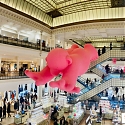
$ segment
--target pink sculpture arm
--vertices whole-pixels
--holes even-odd
[[[28,70],[25,71],[25,74],[29,77],[33,79],[35,81],[37,82],[35,84],[39,86],[40,85],[44,85],[53,78],[54,78],[54,74],[53,76],[50,72],[50,69],[47,65],[44,69],[39,72],[31,72]]]

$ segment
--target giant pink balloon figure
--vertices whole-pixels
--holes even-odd
[[[79,48],[75,43],[71,48],[67,50],[60,48],[58,48],[51,50],[46,58],[47,65],[39,72],[31,72],[28,70],[25,71],[25,74],[29,77],[36,81],[36,85],[44,85],[56,76],[60,74],[62,75],[62,78],[58,81],[51,81],[50,84],[51,87],[57,87],[62,90],[66,91],[70,93],[78,93],[80,92],[80,88],[78,87],[76,87],[76,83],[78,76],[79,76],[85,73],[88,69],[91,61],[93,61],[97,59],[98,58],[98,54],[95,48],[90,44],[87,44],[83,47],[85,48]]]

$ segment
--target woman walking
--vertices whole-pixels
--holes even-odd
[[[10,112],[10,102],[8,102],[7,109],[8,117],[11,117]]]

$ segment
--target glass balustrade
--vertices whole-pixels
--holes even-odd
[[[40,44],[27,41],[18,39],[17,38],[13,38],[5,36],[0,35],[0,43],[11,45],[22,47],[33,49],[38,50],[40,50]],[[53,49],[55,48],[52,47],[42,46],[42,51],[44,51],[48,52]]]
[[[27,78],[28,78],[25,74],[24,72],[14,71],[1,71],[0,74],[0,80],[13,79]]]

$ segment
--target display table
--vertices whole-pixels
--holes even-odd
[[[67,104],[65,104],[64,107],[64,111],[65,113],[69,112],[70,108],[71,107]]]
[[[30,112],[29,114],[29,112],[25,112],[25,114],[16,114],[14,118],[14,123],[17,124],[25,123],[29,117]]]
[[[52,104],[50,103],[47,104],[42,106],[43,110],[44,114],[45,113],[49,112],[50,109]]]
[[[43,114],[43,116],[41,116],[33,118],[28,119],[28,124],[32,123],[30,124],[32,125],[48,125],[49,120],[48,122],[48,115],[46,118]]]
[[[58,118],[58,120],[62,118],[64,115],[64,108],[61,108],[58,112],[57,120]]]
[[[69,121],[69,124],[72,124],[79,125],[82,120],[84,116],[84,112],[85,111],[81,110],[75,114],[77,116],[69,115],[67,118],[68,123]]]
[[[121,114],[120,111],[117,115],[117,113],[114,113],[113,116],[112,123],[115,125],[121,124],[122,120],[121,118]]]

